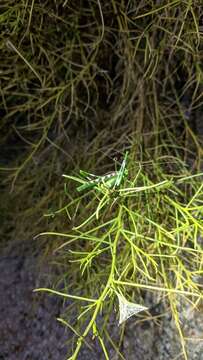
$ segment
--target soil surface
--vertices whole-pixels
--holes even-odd
[[[62,360],[67,359],[66,355],[70,344],[71,332],[63,327],[56,319],[63,310],[63,303],[59,298],[45,294],[33,293],[33,289],[44,285],[44,280],[50,270],[47,266],[40,270],[37,256],[30,253],[21,243],[4,250],[1,255],[0,268],[0,292],[1,296],[0,307],[0,360]],[[175,325],[168,312],[164,311],[163,305],[151,306],[151,312],[154,318],[140,323],[136,317],[130,318],[126,327],[122,351],[127,360],[162,360],[183,359]],[[188,338],[188,360],[203,360],[203,312],[198,312],[190,309],[189,305],[181,304],[180,314],[182,318],[184,334]],[[105,357],[95,345],[93,351],[84,346],[77,359],[82,360],[101,360]],[[118,325],[114,320],[111,325],[113,335],[118,333]],[[151,295],[146,299],[147,307],[152,302]],[[111,359],[119,359],[114,353],[110,352]]]

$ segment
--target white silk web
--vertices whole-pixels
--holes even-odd
[[[120,315],[119,320],[119,325],[125,321],[132,316],[140,312],[148,309],[147,307],[137,304],[127,301],[123,296],[117,293],[116,293],[118,297],[119,303],[119,311]]]

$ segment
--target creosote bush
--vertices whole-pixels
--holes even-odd
[[[51,233],[58,234],[51,243],[49,236],[40,237],[35,242],[46,257],[53,256],[61,273],[55,288],[57,292],[68,277],[68,285],[65,293],[80,300],[82,296],[92,301],[72,301],[76,310],[77,325],[65,317],[61,320],[73,329],[75,345],[75,357],[86,337],[96,335],[107,359],[108,343],[119,353],[118,347],[111,339],[107,324],[118,293],[122,293],[129,301],[144,304],[145,291],[151,291],[168,299],[179,332],[185,358],[187,345],[182,334],[177,308],[181,296],[197,304],[201,298],[198,280],[201,275],[202,177],[196,175],[201,172],[203,151],[202,138],[198,132],[203,97],[202,50],[202,19],[203,13],[201,1],[161,1],[73,0],[44,1],[2,0],[0,6],[0,106],[1,110],[0,169],[4,194],[0,205],[2,242],[6,243],[12,239],[29,240],[43,229],[50,229]],[[74,182],[69,181],[64,192],[61,174],[76,176],[81,168],[93,173],[103,175],[112,169],[112,159],[117,155],[120,159],[126,147],[131,153],[128,165],[129,175],[120,189],[113,192],[95,190],[78,196]],[[52,213],[53,217],[42,215]]]
[[[64,279],[67,285],[64,292],[59,292],[49,289],[40,289],[72,299],[80,304],[75,306],[74,319],[66,312],[64,319],[58,319],[72,329],[75,336],[75,349],[70,359],[76,359],[81,347],[89,336],[96,337],[102,348],[106,359],[110,359],[107,344],[111,338],[111,344],[120,352],[108,331],[108,327],[117,294],[121,294],[132,303],[144,304],[144,293],[149,290],[157,294],[157,299],[161,294],[166,297],[171,307],[171,311],[179,332],[183,354],[187,359],[187,352],[178,312],[178,307],[181,297],[190,301],[194,306],[202,300],[201,285],[198,280],[202,274],[203,251],[201,246],[203,225],[202,218],[203,209],[202,202],[203,189],[202,182],[202,174],[191,175],[184,163],[174,157],[166,156],[163,160],[139,162],[132,156],[128,162],[129,175],[120,188],[109,188],[105,183],[101,184],[79,196],[73,198],[67,190],[68,202],[60,209],[50,215],[58,215],[65,211],[67,215],[67,221],[73,229],[65,233],[51,232],[40,235],[45,235],[61,237],[64,241],[54,251],[61,253],[63,259],[68,267],[68,272]],[[171,165],[176,170],[172,174]]]

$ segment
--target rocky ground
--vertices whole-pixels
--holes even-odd
[[[71,333],[60,324],[56,319],[62,311],[63,305],[59,298],[42,294],[33,293],[33,289],[44,284],[43,276],[48,269],[47,267],[39,270],[39,264],[36,255],[31,255],[20,243],[14,247],[11,247],[4,250],[1,256],[0,267],[0,292],[1,296],[0,307],[0,360],[65,360],[67,354]],[[139,323],[135,317],[128,321],[124,338],[123,346],[123,350],[126,360],[162,360],[183,359],[180,346],[174,324],[168,313],[164,313],[162,306],[159,305],[151,309],[154,319]],[[188,306],[183,305],[182,311],[185,335],[189,338],[195,338],[197,339],[188,341],[188,360],[203,360],[203,313],[190,310]],[[78,358],[80,360],[95,360],[104,359],[103,354],[95,347],[92,351],[84,347]],[[112,333],[117,333],[118,329],[118,324],[112,323]],[[111,359],[118,359],[115,354],[111,353]],[[150,297],[148,301],[150,304]]]

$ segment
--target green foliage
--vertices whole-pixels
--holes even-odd
[[[0,48],[1,62],[0,101],[1,112],[0,165],[4,194],[1,199],[2,239],[5,243],[10,239],[28,240],[43,229],[50,229],[55,241],[49,242],[50,237],[39,237],[37,245],[44,248],[43,255],[47,258],[54,253],[56,263],[61,272],[59,283],[64,283],[67,277],[69,286],[66,290],[72,298],[84,302],[76,308],[78,316],[77,325],[71,325],[65,318],[60,320],[72,329],[76,340],[76,355],[86,335],[97,336],[107,359],[106,338],[121,357],[118,349],[112,341],[106,325],[115,300],[116,292],[120,292],[131,302],[144,304],[143,291],[151,291],[167,295],[184,349],[184,339],[181,332],[177,308],[181,295],[198,302],[201,297],[196,279],[201,275],[202,252],[199,241],[202,228],[202,189],[201,177],[195,175],[201,171],[203,153],[202,140],[196,132],[196,124],[203,101],[202,42],[202,10],[201,1],[148,1],[60,0],[56,1],[44,0],[2,0],[0,6]],[[127,147],[130,153],[127,176],[119,189],[109,190],[104,186],[87,193],[78,194],[75,190],[75,182],[69,182],[63,193],[61,175],[65,172],[70,177],[77,177],[81,168],[102,175],[113,170],[106,159],[122,153]],[[103,326],[96,325],[96,317],[103,310]],[[86,308],[81,308],[88,300],[91,304]],[[84,329],[85,315],[89,325]],[[43,217],[43,212],[53,215]]]
[[[97,187],[67,203],[63,208],[55,213],[67,212],[68,223],[76,222],[71,231],[65,233],[51,232],[40,235],[59,236],[65,239],[55,251],[62,251],[65,260],[69,267],[66,282],[70,284],[66,289],[67,294],[60,294],[80,301],[81,305],[78,310],[78,321],[70,326],[75,329],[76,339],[75,351],[70,359],[76,359],[82,344],[87,336],[97,336],[106,358],[109,359],[108,351],[105,344],[107,340],[105,332],[108,331],[108,320],[111,316],[112,307],[115,302],[115,295],[122,294],[132,302],[143,304],[143,291],[152,291],[168,298],[173,316],[179,331],[184,354],[186,358],[186,351],[176,304],[180,301],[181,297],[187,298],[194,304],[202,299],[201,287],[196,280],[198,276],[202,274],[202,266],[203,254],[200,236],[203,232],[203,208],[202,204],[203,192],[202,178],[203,174],[190,175],[187,168],[174,157],[172,163],[177,169],[173,174],[167,164],[171,162],[171,157],[161,160],[142,162],[136,162],[131,156],[128,166],[129,177],[124,180],[124,184],[115,189]],[[40,289],[45,291],[56,292],[48,289]],[[74,293],[70,292],[74,283]],[[70,317],[66,322],[72,322]],[[101,313],[103,318],[98,320]]]
[[[202,91],[201,42],[202,38],[201,19],[201,7],[198,2],[186,1],[167,1],[165,5],[155,1],[140,1],[137,7],[137,1],[118,2],[112,0],[107,3],[100,0],[82,1],[47,1],[34,0],[29,2],[22,0],[8,0],[1,3],[0,25],[1,79],[0,104],[3,112],[1,125],[2,135],[1,143],[3,154],[6,145],[14,152],[17,146],[19,156],[12,156],[7,166],[1,164],[1,169],[9,171],[14,186],[17,178],[29,166],[41,157],[47,147],[51,150],[69,152],[69,159],[75,156],[76,149],[71,140],[75,136],[75,143],[80,141],[84,147],[97,136],[102,137],[100,130],[105,129],[107,136],[102,146],[115,142],[114,130],[119,128],[122,132],[150,130],[157,132],[163,121],[170,127],[179,127],[187,119],[187,115],[202,105]],[[97,137],[97,149],[100,145]]]

